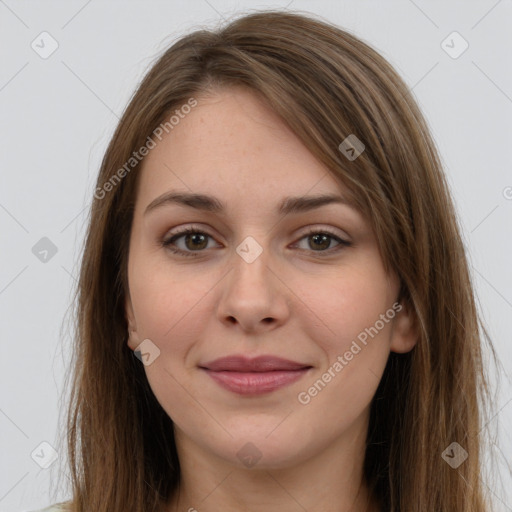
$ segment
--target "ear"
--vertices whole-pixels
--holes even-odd
[[[128,339],[127,343],[130,349],[134,350],[140,343],[137,331],[137,327],[136,325],[135,318],[131,301],[131,299],[128,294],[125,301],[125,313],[128,325]]]
[[[419,338],[419,334],[416,317],[414,310],[405,300],[394,307],[396,312],[391,337],[390,351],[398,353],[406,353],[413,349]]]

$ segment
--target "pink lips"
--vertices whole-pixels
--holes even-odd
[[[202,369],[206,371],[211,378],[224,388],[236,393],[244,395],[256,395],[270,392],[299,380],[312,366],[272,356],[261,356],[251,359],[241,356],[228,356],[200,365]]]

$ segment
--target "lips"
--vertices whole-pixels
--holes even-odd
[[[243,356],[229,356],[205,363],[199,366],[218,384],[229,391],[244,395],[254,395],[271,392],[290,384],[301,378],[312,367],[306,364],[272,356],[261,356],[254,358],[247,358]]]
[[[254,372],[264,372],[282,370],[288,371],[297,370],[310,367],[311,366],[293,361],[271,356],[261,356],[254,358],[247,358],[243,356],[227,356],[201,365],[201,367],[214,371]]]

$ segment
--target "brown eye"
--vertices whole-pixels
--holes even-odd
[[[205,248],[207,245],[207,235],[197,232],[199,233],[186,234],[184,239],[185,241],[185,245],[187,249],[194,250],[199,250]]]
[[[310,245],[311,248],[317,248],[324,249],[328,249],[332,238],[334,238],[332,236],[328,235],[321,233],[323,234],[315,234],[308,237],[312,242]]]
[[[169,238],[161,242],[162,246],[177,254],[189,256],[198,256],[200,252],[207,248],[209,238],[213,238],[208,234],[193,228],[188,228],[174,234]],[[182,238],[184,243],[180,247],[176,242],[180,240]]]
[[[322,253],[318,255],[329,255],[346,247],[351,246],[351,242],[342,239],[337,235],[328,231],[317,230],[312,230],[304,235],[300,240],[304,240],[308,240],[307,247],[300,247],[300,241],[298,243],[300,249],[317,253]],[[333,247],[331,247],[333,239],[336,243]]]

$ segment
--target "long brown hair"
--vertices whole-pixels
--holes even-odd
[[[177,40],[151,67],[124,112],[103,159],[92,204],[76,296],[76,332],[67,431],[72,490],[72,510],[79,512],[150,512],[167,503],[179,484],[180,470],[171,421],[152,393],[142,365],[127,345],[128,327],[124,308],[127,291],[127,257],[140,163],[125,164],[174,110],[219,87],[246,86],[261,96],[310,150],[347,188],[374,229],[386,271],[396,271],[401,281],[400,301],[412,309],[419,333],[418,345],[408,354],[392,353],[371,406],[364,475],[383,512],[479,512],[489,509],[483,496],[480,427],[490,390],[482,366],[481,341],[488,336],[478,315],[460,227],[435,145],[427,125],[409,89],[389,63],[370,46],[353,35],[312,16],[286,11],[266,11],[248,14],[214,30],[198,30]],[[469,457],[455,469],[441,455],[454,441],[466,451]],[[366,146],[358,158],[348,159],[339,146],[352,134]]]

